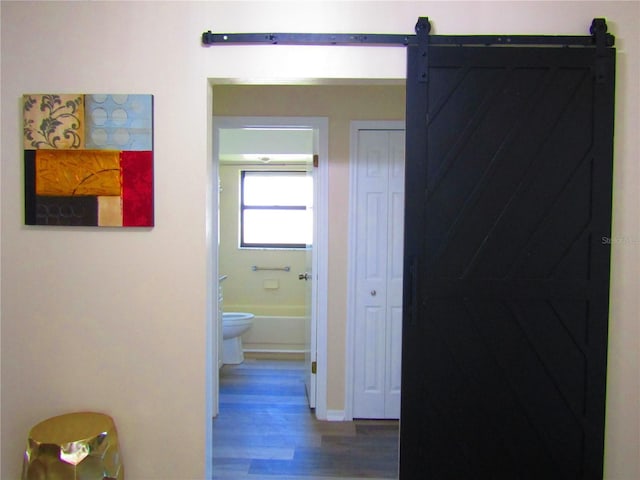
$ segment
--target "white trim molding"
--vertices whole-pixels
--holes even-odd
[[[327,410],[326,419],[327,421],[340,422],[345,421],[346,419],[345,411],[343,410]]]

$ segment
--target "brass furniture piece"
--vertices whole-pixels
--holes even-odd
[[[30,431],[24,458],[22,480],[124,480],[124,469],[120,457],[116,428],[112,418],[105,414],[90,412],[80,412],[67,414],[50,418],[34,426]]]

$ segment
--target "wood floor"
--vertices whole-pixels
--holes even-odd
[[[398,421],[359,420],[352,422],[319,422],[309,408],[305,394],[302,362],[247,359],[240,365],[225,365],[220,372],[220,414],[213,422],[213,480],[249,480],[360,479],[396,479],[398,456]]]

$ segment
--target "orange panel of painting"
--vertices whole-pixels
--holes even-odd
[[[104,150],[36,150],[35,173],[36,194],[44,196],[83,196],[92,195],[121,196],[120,159],[120,152]]]

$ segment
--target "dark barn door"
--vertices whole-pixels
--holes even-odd
[[[401,480],[426,479],[564,480],[602,478],[610,242],[614,69],[615,51],[599,42],[599,47],[418,45],[408,47],[405,269],[400,475]]]

